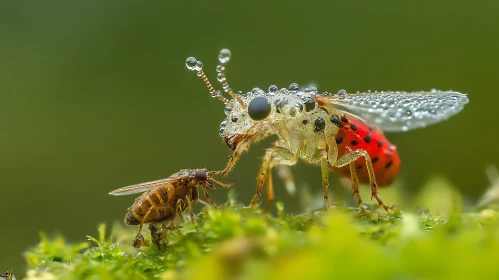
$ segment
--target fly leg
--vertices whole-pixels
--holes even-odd
[[[174,223],[175,217],[178,215],[181,221],[181,223],[183,223],[185,222],[183,217],[181,213],[182,213],[184,209],[183,208],[183,204],[184,202],[180,197],[177,201],[174,212],[173,211],[172,223]]]
[[[347,153],[342,156],[335,161],[332,165],[338,168],[354,162],[361,156],[365,158],[367,168],[370,181],[371,192],[372,196],[371,198],[375,198],[379,205],[379,206],[383,208],[386,212],[391,213],[393,212],[389,207],[384,204],[377,194],[377,185],[373,168],[371,160],[369,155],[366,150],[361,149],[357,149],[359,150],[354,150]]]
[[[194,212],[192,206],[191,200],[189,196],[186,196],[187,206],[189,208],[189,212],[191,219],[191,221],[195,224],[197,223],[195,218],[194,216]]]
[[[294,165],[297,161],[296,155],[287,149],[279,146],[278,146],[267,149],[263,159],[261,168],[259,173],[257,177],[257,184],[256,191],[255,195],[251,201],[250,206],[252,206],[257,203],[259,196],[261,196],[263,184],[267,181],[267,202],[266,211],[268,210],[269,204],[274,200],[273,191],[273,187],[271,174],[273,166],[282,165]]]
[[[202,189],[205,197],[210,204],[215,208],[217,208],[217,206],[215,202],[213,201],[208,193],[208,189],[212,189],[212,187],[206,182],[204,182],[201,186]]]

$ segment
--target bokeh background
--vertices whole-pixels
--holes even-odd
[[[470,102],[463,112],[447,121],[424,129],[387,136],[398,148],[402,161],[401,177],[396,187],[410,198],[430,179],[438,175],[460,190],[468,201],[475,201],[489,184],[484,172],[486,165],[498,163],[497,130],[499,91],[497,80],[499,73],[499,1],[378,1],[159,1],[155,2],[115,1],[44,2],[4,1],[0,4],[0,269],[24,271],[22,252],[39,240],[39,231],[63,233],[70,241],[83,240],[87,234],[95,234],[96,224],[120,222],[135,196],[110,197],[108,191],[130,184],[166,177],[182,168],[223,169],[230,152],[218,136],[219,124],[224,117],[222,104],[212,98],[198,77],[186,69],[184,61],[190,55],[203,61],[205,70],[214,83],[218,51],[224,47],[232,49],[233,56],[227,68],[228,79],[234,89],[247,91],[255,87],[266,88],[273,83],[286,88],[292,81],[301,84],[315,82],[321,91],[394,90],[451,89],[469,94]],[[260,159],[268,141],[255,146],[239,163],[228,181],[235,183],[237,199],[247,204],[252,196]],[[320,170],[301,162],[293,168],[298,188],[305,186],[320,196]],[[284,201],[288,212],[300,212],[300,196],[290,197],[276,178],[276,194],[279,200]],[[226,201],[227,191],[220,189],[211,193],[220,204]],[[347,193],[339,188],[337,179],[332,178],[332,193]],[[341,195],[333,196],[334,201],[340,201]]]

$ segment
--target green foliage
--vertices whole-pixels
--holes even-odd
[[[60,236],[50,240],[42,234],[40,244],[25,254],[31,268],[26,279],[148,279],[152,278],[171,279],[302,279],[306,277],[319,279],[344,278],[424,279],[438,278],[495,277],[499,271],[495,263],[499,256],[499,235],[496,210],[490,209],[461,214],[460,200],[454,196],[452,212],[447,216],[437,215],[421,210],[414,214],[409,213],[389,215],[380,212],[377,206],[369,206],[363,211],[353,208],[334,207],[330,210],[318,209],[299,215],[284,214],[283,205],[278,205],[279,212],[276,217],[265,216],[258,208],[246,208],[236,205],[232,198],[222,209],[209,208],[200,212],[196,224],[188,221],[167,234],[168,246],[160,248],[154,246],[136,250],[130,246],[135,231],[116,224],[107,239],[105,224],[99,227],[98,238],[88,237],[95,245],[88,249],[89,243],[67,244]]]

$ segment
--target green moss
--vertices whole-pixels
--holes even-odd
[[[232,199],[220,209],[210,208],[199,212],[197,225],[187,221],[180,227],[167,234],[168,246],[164,248],[150,247],[135,250],[130,244],[136,230],[116,224],[106,238],[106,226],[100,225],[97,238],[87,237],[94,245],[88,249],[90,243],[68,244],[60,237],[50,239],[42,234],[40,243],[25,255],[30,268],[27,279],[149,279],[155,277],[165,279],[232,279],[236,278],[245,279],[263,278],[267,279],[338,278],[367,277],[371,278],[404,279],[457,278],[482,276],[495,277],[499,271],[496,263],[499,256],[499,233],[497,223],[497,212],[492,209],[460,214],[460,200],[455,196],[453,212],[445,217],[421,210],[414,213],[387,215],[379,211],[378,206],[369,206],[363,211],[353,208],[334,207],[330,210],[318,209],[299,215],[284,214],[282,203],[278,207],[279,211],[277,217],[264,216],[258,208],[249,209],[236,205]]]

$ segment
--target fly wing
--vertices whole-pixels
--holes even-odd
[[[323,107],[332,107],[333,110],[340,110],[357,116],[362,119],[367,123],[380,128],[384,131],[405,131],[424,127],[445,120],[459,112],[463,109],[464,105],[468,103],[468,98],[466,94],[452,91],[434,91],[404,92],[397,91],[391,92],[378,92],[323,94],[314,96],[314,99]]]
[[[153,188],[165,185],[170,183],[173,180],[170,176],[169,178],[157,180],[128,186],[117,189],[109,193],[111,195],[119,196],[145,192]]]
[[[109,193],[111,195],[119,196],[145,192],[151,189],[156,187],[163,186],[177,180],[184,180],[188,178],[192,178],[194,175],[196,170],[192,169],[183,169],[171,175],[167,178],[154,181],[146,182],[128,186],[120,188]]]

